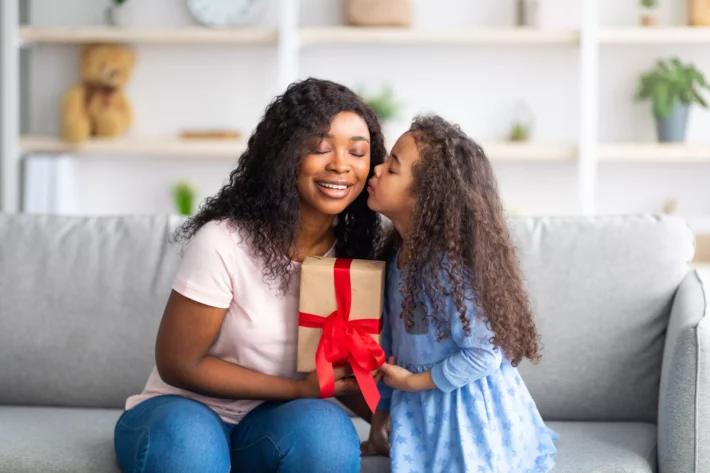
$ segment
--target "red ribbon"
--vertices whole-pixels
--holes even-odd
[[[299,312],[299,326],[310,328],[322,328],[323,333],[316,351],[316,367],[320,388],[320,398],[328,398],[334,396],[334,376],[333,365],[348,360],[366,402],[373,413],[379,401],[380,395],[371,373],[384,363],[385,359],[384,351],[370,335],[380,333],[381,329],[381,319],[372,319],[350,320],[351,299],[352,295],[350,275],[351,259],[338,258],[335,262],[334,271],[334,281],[337,309],[326,317]]]

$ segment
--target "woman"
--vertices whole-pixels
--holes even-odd
[[[164,312],[156,342],[156,365],[142,394],[128,398],[125,412],[116,424],[114,442],[118,460],[123,472],[267,472],[352,473],[360,470],[359,440],[350,420],[342,409],[320,398],[316,372],[304,376],[296,373],[299,264],[310,255],[372,259],[379,239],[379,217],[367,208],[367,194],[362,192],[375,166],[383,162],[385,155],[383,137],[375,115],[350,89],[328,81],[309,79],[293,85],[268,107],[228,183],[178,230],[178,236],[189,241]],[[342,368],[336,372],[336,396],[357,393],[357,387]]]

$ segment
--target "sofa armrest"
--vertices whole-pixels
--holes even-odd
[[[674,300],[666,336],[661,377],[658,422],[658,449],[659,469],[661,473],[697,473],[710,471],[710,292],[710,273],[693,270],[689,273],[679,287]]]

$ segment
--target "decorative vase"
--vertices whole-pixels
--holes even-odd
[[[534,27],[539,26],[538,21],[538,0],[517,0],[517,26],[522,27]]]
[[[681,142],[685,141],[686,132],[690,106],[689,104],[679,103],[674,106],[671,112],[667,117],[655,117],[657,135],[659,142]]]
[[[710,0],[688,0],[688,22],[690,26],[710,26]]]
[[[658,26],[658,8],[655,6],[643,6],[643,4],[640,8],[640,24],[645,27],[654,27]]]
[[[514,116],[509,136],[509,140],[515,142],[524,142],[530,139],[535,120],[533,112],[529,105],[522,101],[518,101],[515,106]]]
[[[116,27],[120,27],[125,25],[125,8],[121,5],[115,4],[111,1],[111,5],[107,6],[104,13],[104,21],[107,26]]]
[[[388,26],[407,27],[411,26],[413,21],[413,0],[346,0],[346,20],[349,25],[358,26],[369,26],[384,27]]]

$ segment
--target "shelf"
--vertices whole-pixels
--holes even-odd
[[[569,162],[576,161],[577,157],[577,149],[575,146],[529,143],[508,143],[504,142],[494,143],[481,142],[481,146],[488,157],[492,162]]]
[[[177,138],[144,137],[107,139],[94,139],[78,144],[65,142],[55,136],[33,135],[24,135],[20,143],[22,152],[26,154],[30,153],[67,154],[82,156],[106,156],[129,155],[180,159],[205,158],[236,160],[245,149],[244,141],[228,140],[184,140]],[[485,143],[482,148],[493,162],[551,162],[572,161],[576,159],[576,148],[572,146],[560,146],[529,143]]]
[[[638,28],[614,29],[601,30],[599,34],[599,39],[601,43],[612,44],[652,44],[656,45],[663,44],[710,44],[710,27],[666,27],[650,28],[636,27]]]
[[[183,159],[202,158],[221,159],[236,162],[245,149],[245,143],[240,140],[231,140],[197,139],[183,140],[176,137],[147,137],[104,139],[94,139],[78,144],[67,143],[56,137],[52,136],[24,135],[20,141],[20,146],[23,153],[70,154],[80,156],[130,156],[153,157],[172,159]]]
[[[300,33],[300,41],[304,45],[344,43],[355,44],[385,44],[396,45],[417,44],[448,45],[463,44],[485,44],[489,45],[504,44],[532,45],[539,44],[577,44],[579,40],[579,31],[542,30],[529,28],[469,29],[433,30],[424,30],[397,28],[334,27],[325,28],[301,28]]]
[[[20,29],[20,42],[27,43],[78,44],[82,43],[101,42],[174,44],[272,44],[276,42],[277,34],[275,29],[263,28],[213,29],[202,27],[164,28],[81,27],[77,28],[37,27],[24,27]]]
[[[647,162],[670,163],[710,163],[710,143],[619,143],[615,144],[603,144],[599,146],[598,155],[601,162]]]

